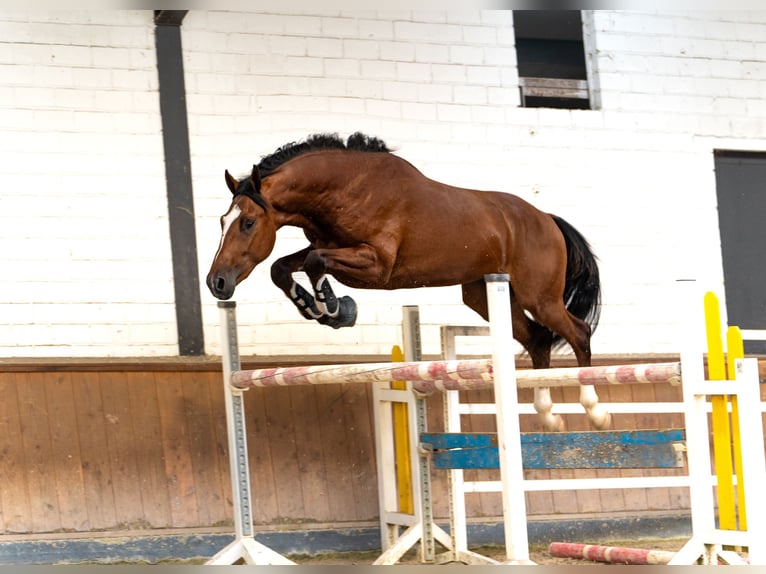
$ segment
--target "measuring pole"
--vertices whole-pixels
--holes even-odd
[[[235,531],[237,538],[253,535],[252,504],[248,461],[243,392],[235,390],[229,384],[232,372],[241,370],[236,321],[236,301],[222,301],[217,304],[225,318],[222,324],[223,335],[222,340],[222,354],[224,389],[226,398],[225,402],[229,441],[230,470],[232,477],[232,499],[234,511]]]
[[[206,564],[233,564],[242,558],[247,564],[264,565],[289,565],[295,563],[275,551],[254,540],[252,502],[247,445],[243,391],[231,387],[231,374],[240,370],[236,315],[236,303],[232,301],[222,301],[218,303],[221,319],[223,388],[224,392],[231,479],[232,483],[232,499],[235,529],[235,540],[209,560]]]

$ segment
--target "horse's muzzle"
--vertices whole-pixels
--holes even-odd
[[[233,295],[236,284],[236,280],[228,278],[223,273],[210,273],[207,277],[206,282],[209,289],[215,298],[222,300],[229,300]]]

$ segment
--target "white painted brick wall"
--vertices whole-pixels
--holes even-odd
[[[598,11],[593,15],[595,64],[602,110],[520,109],[512,17],[509,11],[332,11],[319,8],[307,11],[236,12],[192,9],[182,26],[201,277],[203,281],[219,240],[218,218],[229,204],[222,171],[240,174],[277,146],[323,130],[347,135],[358,129],[381,137],[428,176],[456,185],[513,192],[569,220],[589,238],[600,258],[604,287],[602,322],[592,344],[596,353],[676,352],[677,310],[669,298],[677,276],[692,269],[705,287],[723,293],[712,150],[717,147],[766,151],[766,12],[640,12]],[[176,354],[175,321],[151,11],[35,12],[0,15],[0,185],[0,260],[0,356],[92,356]],[[340,294],[353,294],[360,306],[357,328],[337,331],[305,322],[268,279],[268,268],[275,258],[305,246],[301,231],[284,229],[274,252],[237,291],[243,352],[263,354],[387,353],[399,339],[401,304],[421,304],[424,352],[437,353],[439,323],[481,324],[481,320],[460,303],[459,288],[381,292],[336,287]],[[202,300],[207,352],[219,353],[216,301],[203,286]]]
[[[166,332],[159,339],[154,333],[175,326],[162,153],[151,15],[145,12],[85,12],[30,13],[19,19],[1,17],[0,60],[5,97],[0,102],[0,148],[2,155],[0,210],[0,248],[3,270],[0,279],[0,356],[92,356],[177,354],[175,334]],[[133,329],[133,338],[124,334]]]

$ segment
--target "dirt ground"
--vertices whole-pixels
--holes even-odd
[[[307,556],[303,555],[293,555],[288,557],[299,564],[316,565],[369,565],[378,557],[378,553],[372,552],[329,554]],[[622,540],[591,542],[594,544],[676,552],[689,540],[685,538],[671,539],[653,539]],[[604,565],[602,563],[586,560],[552,557],[548,551],[548,545],[531,545],[530,550],[530,557],[533,563],[544,565]],[[505,560],[505,549],[501,546],[485,546],[477,548],[472,548],[473,552],[501,561]],[[403,557],[399,564],[408,565],[419,564],[419,556],[415,548]]]

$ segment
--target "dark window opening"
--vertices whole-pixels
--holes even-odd
[[[575,109],[590,109],[582,22],[580,12],[568,10],[548,11],[523,10],[514,12],[514,24],[522,107],[549,107]]]

